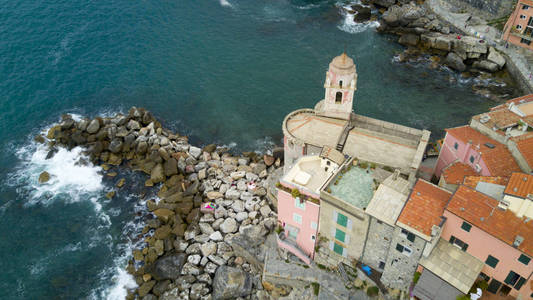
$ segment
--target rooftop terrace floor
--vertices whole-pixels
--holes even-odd
[[[373,170],[369,169],[365,169],[358,167],[352,167],[343,174],[342,172],[338,175],[342,175],[342,179],[338,177],[327,186],[331,190],[330,194],[341,200],[361,209],[365,209],[368,205],[374,194],[374,183]]]

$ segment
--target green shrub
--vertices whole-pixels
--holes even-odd
[[[320,284],[316,282],[315,282],[311,283],[311,284],[313,288],[313,292],[315,296],[318,296],[320,288]]]
[[[367,169],[368,167],[368,163],[364,162],[360,162],[359,165],[360,168]]]
[[[366,291],[367,295],[370,297],[374,297],[378,295],[379,293],[379,288],[376,286],[371,286],[373,287],[369,287]]]
[[[278,235],[280,234],[282,230],[283,230],[281,226],[277,226],[277,228],[275,230]]]
[[[326,269],[326,266],[322,264],[317,264],[318,268],[324,270]]]
[[[371,169],[375,169],[376,168],[376,164],[375,163],[371,163],[370,166]]]
[[[414,273],[413,282],[414,284],[418,284],[417,283],[421,275],[421,273],[420,272],[416,272]]]
[[[277,182],[275,186],[278,188],[281,188],[282,186],[280,182]]]
[[[291,194],[293,198],[297,198],[301,196],[301,195],[298,189],[294,188],[291,190]]]
[[[470,300],[470,297],[466,295],[459,295],[461,296],[457,296],[456,299],[457,300]]]
[[[388,166],[384,166],[383,169],[384,170],[392,173],[393,171],[394,173],[394,169],[393,168]]]

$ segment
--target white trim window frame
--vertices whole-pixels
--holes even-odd
[[[293,213],[293,221],[296,223],[301,225],[303,222],[303,217],[300,215],[296,213]]]

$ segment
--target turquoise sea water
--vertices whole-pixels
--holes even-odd
[[[130,183],[143,181],[142,175],[127,173],[127,185],[112,201],[103,197],[119,178],[104,178],[97,167],[81,167],[76,164],[80,150],[60,151],[51,161],[44,158],[46,151],[32,142],[32,137],[58,120],[63,113],[93,116],[125,111],[132,105],[146,107],[168,127],[190,136],[193,143],[202,144],[215,142],[232,146],[237,150],[264,150],[281,140],[281,120],[288,112],[301,107],[312,107],[323,95],[323,82],[328,63],[344,49],[355,59],[359,76],[355,107],[358,113],[440,133],[441,129],[465,123],[471,114],[483,111],[495,103],[472,92],[473,80],[465,80],[446,70],[429,68],[428,63],[402,64],[392,58],[403,49],[394,42],[397,38],[376,33],[374,24],[353,24],[338,13],[342,3],[333,1],[273,0],[128,1],[30,0],[14,1],[0,0],[0,232],[0,286],[3,299],[40,299],[123,298],[125,286],[133,286],[123,269],[133,244],[137,243],[140,220],[136,213],[144,206],[137,200],[145,191]],[[44,186],[37,184],[37,177],[44,169],[54,175],[51,183]]]

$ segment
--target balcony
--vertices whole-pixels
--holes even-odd
[[[511,35],[525,39],[531,41],[533,41],[533,36],[523,34],[519,32],[514,32],[516,31],[511,30]]]
[[[304,262],[309,265],[311,264],[311,259],[306,253],[301,250],[294,240],[290,240],[292,239],[286,237],[284,232],[280,232],[277,236],[277,240],[278,246],[287,250],[294,254],[296,256]]]

